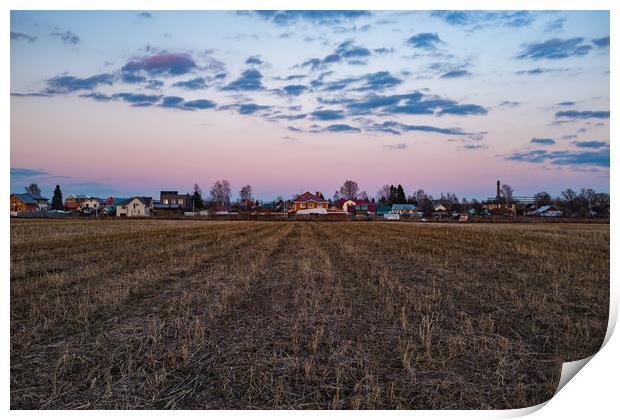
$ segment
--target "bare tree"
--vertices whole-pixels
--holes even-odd
[[[502,196],[503,196],[506,202],[506,203],[510,203],[512,200],[513,195],[514,191],[513,189],[510,185],[506,184],[502,184],[501,187]]]
[[[239,193],[239,197],[241,202],[244,206],[248,206],[251,201],[253,201],[252,190],[252,188],[249,184],[242,187]]]
[[[390,185],[386,184],[384,184],[378,191],[376,197],[378,201],[387,202],[390,196]]]
[[[350,180],[348,180],[344,182],[344,183],[340,188],[339,193],[341,198],[348,199],[353,199],[357,198],[359,188],[358,184],[354,181]]]
[[[31,183],[31,184],[26,187],[25,186],[25,191],[30,194],[37,197],[41,196],[41,191],[37,184],[35,183]]]
[[[361,191],[357,196],[358,199],[363,200],[367,200],[369,199],[368,195],[366,191]]]
[[[226,205],[230,204],[231,190],[229,181],[225,180],[219,180],[214,183],[210,190],[210,197],[212,201],[219,205]]]

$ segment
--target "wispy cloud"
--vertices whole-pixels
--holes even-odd
[[[555,113],[555,118],[563,118],[571,120],[580,119],[610,119],[610,111],[585,111],[567,110],[565,111],[559,111]]]
[[[557,151],[535,150],[514,153],[506,157],[507,160],[518,161],[533,163],[547,163],[555,165],[574,166],[589,166],[610,167],[610,153],[609,148],[602,148],[595,151]]]
[[[79,37],[71,31],[68,30],[64,32],[59,32],[57,31],[50,33],[50,36],[61,39],[64,42],[68,44],[77,44],[81,41]]]
[[[360,18],[372,16],[369,11],[357,10],[302,10],[272,11],[264,10],[259,11],[245,12],[239,12],[239,14],[246,14],[258,16],[265,20],[278,25],[289,25],[301,21],[319,25],[335,25]]]
[[[391,151],[398,150],[403,150],[409,147],[408,146],[406,143],[399,142],[401,143],[385,145],[381,146],[386,149]]]
[[[518,53],[516,57],[520,59],[530,59],[534,60],[547,59],[555,60],[562,59],[574,56],[582,56],[588,54],[593,46],[582,43],[585,39],[579,36],[574,38],[566,39],[554,38],[541,42],[529,43],[523,44],[521,52]]]
[[[23,33],[11,31],[10,34],[10,40],[13,41],[25,41],[31,43],[35,42],[38,38],[35,36],[33,36]]]
[[[534,144],[547,145],[552,145],[556,143],[557,142],[553,139],[549,138],[532,138],[530,142],[530,143]]]
[[[440,45],[444,43],[439,37],[437,33],[419,33],[414,35],[407,39],[406,44],[413,47],[418,48],[430,50],[434,50]]]
[[[122,72],[133,73],[144,72],[150,75],[169,76],[173,76],[185,74],[195,69],[197,65],[193,58],[189,54],[171,53],[162,53],[135,59],[130,61],[122,67]]]
[[[223,87],[224,90],[245,91],[254,91],[263,90],[264,88],[261,81],[263,77],[260,71],[253,69],[249,69],[244,71],[236,80]]]

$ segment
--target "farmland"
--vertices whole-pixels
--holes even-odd
[[[609,299],[609,225],[549,224],[497,224],[455,225],[414,223],[222,222],[147,220],[11,220],[10,314],[11,328],[11,408],[398,408],[402,409],[519,408],[549,400],[557,386],[562,362],[590,356],[600,347],[606,331]]]

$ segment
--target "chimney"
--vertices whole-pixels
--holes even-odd
[[[321,195],[320,191],[316,191],[315,195],[318,197],[322,196]]]
[[[497,180],[497,185],[496,198],[500,198],[501,197],[500,190],[500,180]]]

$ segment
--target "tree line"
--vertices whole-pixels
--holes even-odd
[[[477,212],[482,211],[484,202],[476,199],[469,200],[464,197],[459,199],[455,193],[442,193],[436,198],[421,189],[416,190],[410,195],[406,195],[404,188],[401,184],[393,185],[384,184],[377,192],[375,197],[370,197],[366,191],[360,189],[358,183],[352,180],[346,180],[329,201],[333,204],[341,199],[366,200],[386,205],[401,204],[414,204],[424,213],[432,213],[435,205],[442,204],[452,211],[462,212],[472,208]],[[562,191],[559,196],[553,197],[548,193],[544,191],[538,193],[533,196],[533,205],[537,208],[547,205],[557,207],[569,216],[587,217],[593,213],[603,213],[610,207],[610,195],[590,188],[583,188],[578,191],[569,188]],[[203,192],[198,184],[194,184],[193,191],[191,195],[193,207],[198,211],[212,205],[221,206],[230,206],[232,199],[232,190],[229,180],[218,180],[212,184],[207,198],[203,198]],[[254,199],[251,185],[247,184],[240,188],[237,203],[242,208],[248,208],[261,203]],[[50,207],[54,210],[64,210],[63,196],[60,186],[56,185]],[[509,184],[503,184],[500,191],[502,199],[508,203],[512,201],[514,190]],[[41,191],[37,183],[32,183],[25,187],[26,192],[34,196],[41,196]],[[283,197],[279,196],[271,203],[279,204],[284,202]],[[297,194],[291,198],[296,198]]]

